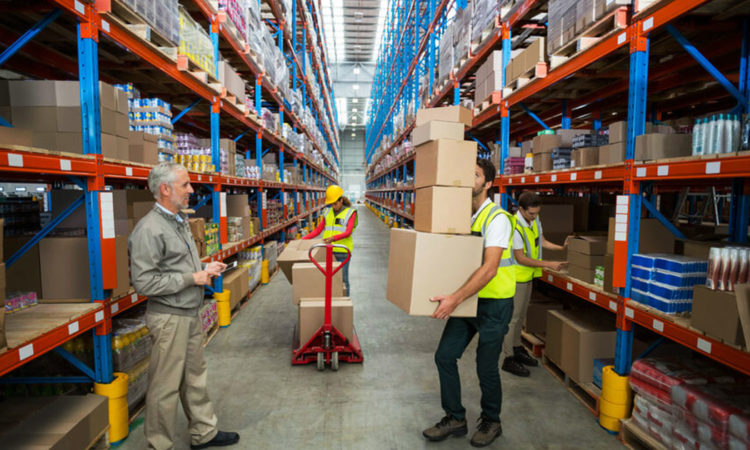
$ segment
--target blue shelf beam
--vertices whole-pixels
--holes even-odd
[[[60,15],[62,11],[59,9],[54,9],[42,18],[21,36],[12,44],[5,49],[0,55],[0,67],[10,58],[44,29],[48,25],[57,19]]]

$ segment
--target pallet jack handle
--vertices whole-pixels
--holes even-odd
[[[332,284],[333,276],[347,264],[351,258],[351,252],[346,246],[338,244],[316,244],[311,247],[308,252],[309,258],[313,263],[325,276],[325,297],[324,320],[323,326],[325,347],[330,349],[331,341],[332,317]],[[333,258],[333,247],[343,248],[347,253],[347,258],[334,269],[332,268]],[[324,270],[312,255],[313,250],[322,247],[326,247],[326,266]]]

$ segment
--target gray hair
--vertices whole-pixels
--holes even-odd
[[[148,186],[155,199],[159,200],[160,192],[160,186],[165,183],[171,187],[176,179],[176,175],[180,171],[188,170],[183,166],[177,163],[163,162],[153,168],[148,175]]]

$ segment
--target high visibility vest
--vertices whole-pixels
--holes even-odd
[[[520,233],[524,243],[524,253],[526,257],[535,260],[542,260],[542,248],[540,240],[538,217],[531,223],[531,227],[525,227],[517,220],[514,228]],[[526,282],[530,281],[534,278],[539,278],[542,274],[542,267],[530,267],[519,264],[515,264],[517,282]]]
[[[478,296],[482,298],[499,299],[511,298],[515,295],[516,285],[516,275],[514,265],[515,263],[511,249],[512,245],[512,234],[501,256],[501,259],[495,277],[483,288],[479,291]],[[473,223],[471,228],[472,234],[484,236],[489,225],[496,217],[502,214],[508,218],[511,224],[511,230],[513,230],[515,223],[515,217],[496,204],[490,203],[484,207],[477,216]]]
[[[325,226],[323,234],[323,239],[328,238],[345,232],[347,227],[348,222],[355,210],[351,208],[343,208],[337,215],[330,206],[324,217],[325,222]],[[334,243],[346,246],[350,252],[353,251],[353,239],[351,235],[348,237],[337,241]],[[342,249],[334,247],[333,252],[346,253],[346,251]],[[358,218],[355,218],[355,229],[358,224]]]

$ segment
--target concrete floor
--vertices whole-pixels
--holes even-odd
[[[364,364],[342,366],[339,372],[318,372],[314,364],[292,367],[290,362],[292,335],[297,317],[291,298],[291,287],[282,273],[260,289],[227,329],[220,330],[206,349],[211,397],[218,415],[220,429],[240,432],[241,442],[233,448],[284,449],[439,449],[470,448],[469,440],[480,412],[478,382],[474,368],[475,339],[460,362],[464,400],[470,425],[469,436],[436,443],[425,442],[421,434],[422,430],[438,421],[444,414],[440,407],[438,379],[433,357],[444,323],[434,319],[409,317],[385,299],[388,252],[388,228],[364,207],[359,206],[359,227],[355,233],[355,252],[350,273],[355,309],[355,325],[365,356]],[[504,434],[493,444],[494,448],[523,449],[607,449],[620,446],[617,440],[598,426],[593,415],[542,367],[533,369],[531,378],[519,378],[501,371],[504,394],[502,415]],[[138,425],[120,448],[145,449],[143,425]],[[189,448],[186,418],[181,412],[177,419],[180,432],[176,449]]]

